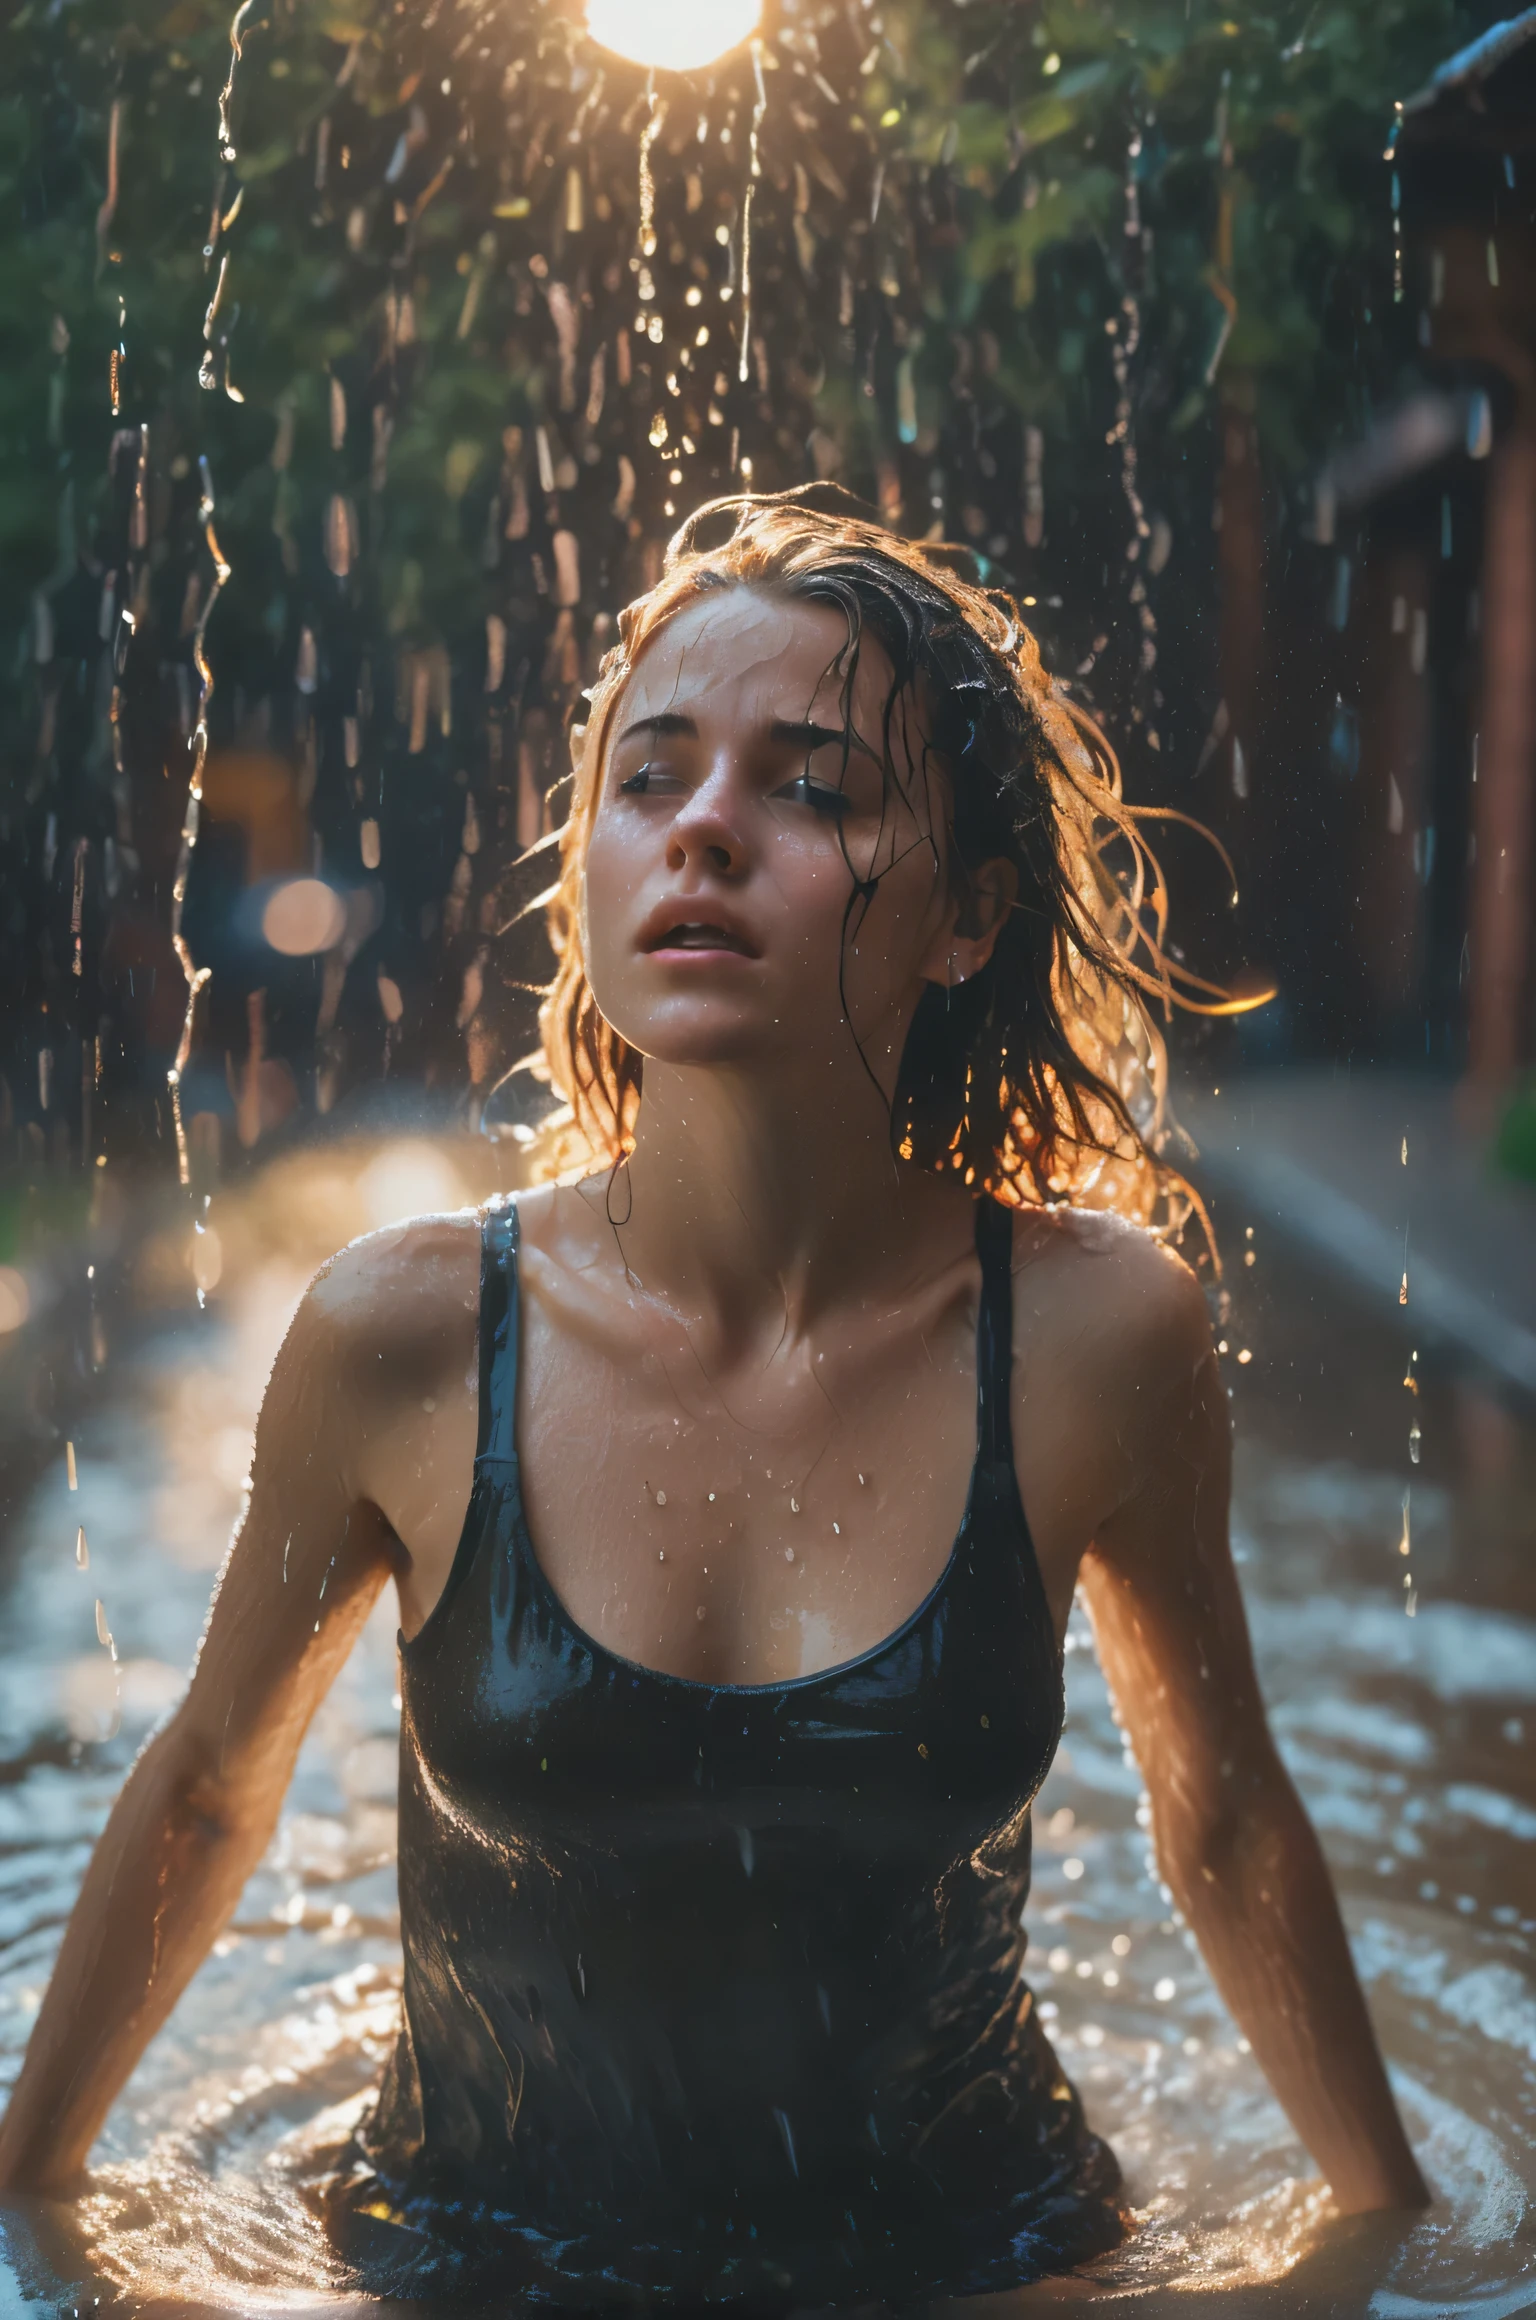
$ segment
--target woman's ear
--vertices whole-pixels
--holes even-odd
[[[989,961],[1007,915],[1017,899],[1019,881],[1017,865],[1004,855],[987,860],[972,873],[963,873],[967,883],[955,903],[953,916],[937,935],[921,967],[925,981],[952,988],[971,980]]]

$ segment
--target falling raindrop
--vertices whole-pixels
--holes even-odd
[[[75,1548],[75,1560],[78,1568],[85,1571],[90,1565],[90,1555],[85,1531],[82,1525],[77,1530],[77,1536]]]
[[[763,71],[763,49],[760,40],[753,40],[752,53],[755,88],[755,100],[749,135],[749,172],[742,207],[741,276],[742,316],[738,376],[741,383],[748,381],[751,338],[752,273],[751,268],[751,226],[754,195],[761,173],[759,134],[767,103]]]
[[[212,564],[212,581],[201,607],[192,642],[192,656],[200,687],[196,725],[192,737],[192,765],[171,899],[171,941],[187,985],[187,1000],[176,1055],[167,1074],[181,1185],[190,1186],[190,1161],[181,1102],[181,1084],[191,1052],[197,1000],[213,970],[195,965],[183,932],[183,913],[193,854],[197,842],[203,794],[203,776],[208,748],[208,706],[214,682],[205,647],[207,624],[213,605],[230,575],[214,529],[215,502],[207,460],[198,461],[201,481],[199,522]],[[236,27],[246,11],[242,8]]]

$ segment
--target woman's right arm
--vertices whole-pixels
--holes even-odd
[[[302,1735],[392,1569],[393,1539],[381,1517],[353,1488],[358,1429],[354,1354],[358,1301],[339,1294],[334,1272],[309,1291],[278,1355],[257,1427],[249,1502],[220,1580],[187,1697],[173,1718],[140,1753],[95,1850],[0,2131],[0,2186],[60,2192],[79,2174],[106,2112],[233,1910],[274,1829]]]

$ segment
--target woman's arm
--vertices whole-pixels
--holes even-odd
[[[356,1500],[350,1479],[354,1432],[344,1316],[312,1290],[301,1307],[275,1364],[257,1429],[249,1505],[220,1581],[187,1698],[169,1724],[145,1747],[119,1796],[89,1867],[0,2132],[0,2186],[58,2191],[78,2175],[107,2110],[234,1908],[273,1831],[300,1742],[316,1706],[344,1661],[391,1567],[389,1533],[374,1509]]]
[[[1430,2198],[1394,2106],[1319,1843],[1269,1733],[1229,1547],[1230,1423],[1203,1302],[1192,1276],[1166,1266],[1134,1399],[1139,1485],[1098,1533],[1081,1578],[1104,1669],[1148,1787],[1159,1865],[1223,1995],[1300,2137],[1325,2173],[1342,2212],[1421,2205]]]

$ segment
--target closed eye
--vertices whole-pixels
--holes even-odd
[[[652,761],[644,764],[633,774],[618,784],[620,794],[643,796],[649,794],[654,786],[665,780],[678,778],[665,763]]]
[[[802,773],[773,793],[775,797],[810,806],[819,814],[833,819],[848,813],[850,801],[843,791],[815,781],[808,774]]]

